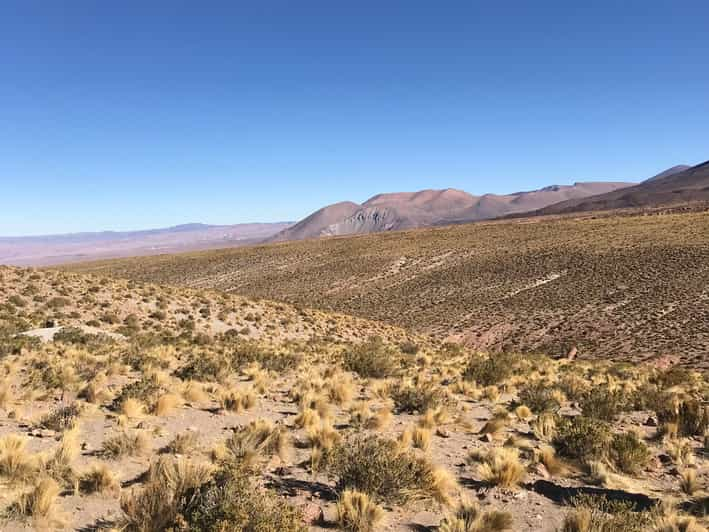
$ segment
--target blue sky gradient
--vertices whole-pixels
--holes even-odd
[[[490,1],[234,2],[124,1],[120,2],[7,0],[0,7],[0,236],[159,227],[188,222],[229,223],[298,219],[324,204],[347,199],[361,201],[378,192],[454,187],[474,193],[509,192],[583,180],[640,180],[677,163],[697,164],[709,158],[709,40],[706,36],[709,1]]]

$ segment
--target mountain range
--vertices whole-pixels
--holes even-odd
[[[709,161],[695,166],[679,165],[670,168],[638,184],[626,182],[578,182],[571,185],[553,185],[535,190],[502,195],[495,194],[473,195],[458,189],[431,190],[377,194],[361,204],[345,201],[323,207],[298,222],[259,223],[224,225],[187,224],[168,228],[139,231],[83,233],[26,237],[0,237],[0,264],[36,266],[121,257],[163,254],[239,246],[252,244],[382,232],[461,223],[512,216],[556,215],[578,212],[672,205],[698,201],[709,201]]]
[[[709,201],[709,161],[691,167],[684,165],[675,166],[639,184],[605,193],[582,198],[571,199],[542,208],[530,214],[537,214],[541,215],[591,211],[601,211],[641,207],[646,208],[670,206],[692,202]]]
[[[282,241],[398,230],[475,221],[500,217],[510,214],[536,210],[562,201],[577,199],[619,190],[633,185],[625,182],[586,182],[569,185],[554,185],[536,190],[505,195],[487,194],[476,196],[461,190],[452,189],[391,193],[375,195],[360,205],[353,202],[340,202],[320,209],[294,225],[283,230],[269,239],[269,241]]]
[[[278,223],[254,223],[227,225],[185,224],[167,228],[137,231],[127,231],[121,232],[109,231],[23,237],[0,237],[0,264],[23,266],[36,266],[75,262],[85,260],[159,254],[237,246],[258,243],[290,226],[293,222],[280,222]]]

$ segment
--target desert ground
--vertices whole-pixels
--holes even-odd
[[[507,352],[491,356],[438,337],[362,318],[199,288],[187,288],[60,271],[2,267],[0,271],[0,502],[3,529],[271,531],[292,530],[406,531],[705,531],[707,499],[707,385],[702,374],[673,364],[671,359],[635,364],[613,359],[596,360]],[[701,228],[694,218],[691,224],[701,240]]]

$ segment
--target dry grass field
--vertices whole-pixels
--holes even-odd
[[[53,271],[0,268],[0,526],[3,530],[58,529],[86,530],[266,532],[333,529],[361,532],[385,530],[437,530],[444,532],[544,531],[584,532],[615,531],[697,532],[706,530],[709,415],[705,406],[709,389],[701,374],[684,369],[506,354],[491,357],[367,320],[219,293]]]
[[[219,290],[351,314],[454,340],[476,348],[559,355],[576,346],[581,357],[643,360],[656,355],[676,355],[687,367],[708,368],[709,331],[709,212],[548,219],[536,218],[343,238],[337,238],[180,255],[130,259],[78,265],[74,269],[132,279]]]

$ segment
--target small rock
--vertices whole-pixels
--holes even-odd
[[[657,427],[657,420],[655,417],[651,416],[649,416],[646,420],[644,424],[645,426],[656,427]]]
[[[316,525],[324,521],[324,516],[322,508],[318,504],[312,503],[307,503],[302,509],[303,519],[304,523],[311,525]]]
[[[541,477],[545,479],[549,479],[551,476],[548,471],[544,464],[540,463],[534,467],[533,472]]]
[[[481,437],[481,441],[484,441],[490,443],[493,441],[493,437],[492,434],[488,433],[486,433]]]
[[[444,428],[440,427],[438,427],[436,431],[436,435],[443,438],[449,438],[450,434],[448,430]]]

